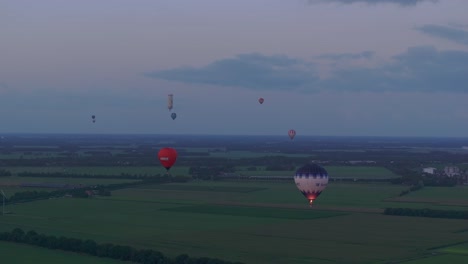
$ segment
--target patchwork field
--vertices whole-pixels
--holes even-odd
[[[395,197],[387,200],[390,201],[394,201],[416,203],[423,203],[428,205],[451,206],[455,206],[466,207],[468,210],[468,186],[457,186],[452,188],[430,187],[424,187],[423,189],[416,192],[412,192],[404,196],[400,197]]]
[[[0,255],[3,261],[7,263],[56,263],[79,264],[85,263],[90,264],[123,264],[128,262],[121,261],[88,256],[75,253],[61,251],[59,250],[51,250],[43,248],[26,245],[3,242],[0,241]]]
[[[0,216],[0,231],[9,231],[16,227],[54,235],[62,235],[81,238],[91,238],[99,242],[108,242],[158,250],[171,256],[187,253],[192,256],[211,257],[248,263],[385,263],[392,261],[411,263],[437,263],[429,261],[439,260],[468,261],[467,256],[459,254],[466,249],[462,246],[444,249],[430,249],[464,241],[468,242],[468,223],[464,220],[455,220],[381,215],[380,210],[386,207],[426,207],[427,204],[408,202],[386,202],[385,199],[397,196],[405,187],[385,184],[341,184],[331,183],[311,208],[293,183],[235,182],[215,182],[193,181],[188,183],[177,183],[145,186],[114,191],[112,197],[83,199],[67,198],[45,200],[8,206],[11,214]],[[435,208],[443,207],[439,205],[430,205]],[[430,255],[435,252],[442,255]]]

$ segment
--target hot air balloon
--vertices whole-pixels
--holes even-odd
[[[177,153],[175,149],[167,147],[161,149],[160,150],[158,154],[158,158],[160,162],[167,171],[173,166],[176,161],[177,157]]]
[[[264,100],[264,98],[259,98],[258,100],[260,104],[263,104]]]
[[[293,129],[292,129],[288,131],[288,134],[291,140],[295,137],[296,133],[297,132]]]
[[[95,115],[92,115],[92,120],[93,118],[92,122],[95,123],[96,119],[95,121]]]
[[[171,111],[173,107],[173,94],[169,94],[168,97],[168,107],[169,111]]]
[[[172,119],[175,120],[177,116],[177,114],[176,113],[172,113],[171,116]]]
[[[297,170],[294,177],[294,180],[297,187],[305,197],[309,200],[309,204],[312,205],[313,201],[317,198],[326,187],[328,183],[328,174],[326,170],[322,167],[316,164],[312,163],[308,163]]]

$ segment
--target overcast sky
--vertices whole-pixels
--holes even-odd
[[[234,1],[212,0],[99,0],[62,1],[58,0],[9,0],[0,2],[0,132],[63,133],[252,134],[287,135],[288,129],[296,129],[297,135],[404,136],[468,136],[468,0],[238,0]],[[172,120],[167,105],[168,93],[174,94],[174,109],[178,119]],[[257,101],[260,96],[266,99],[261,106]],[[93,124],[90,116],[95,114],[97,122]]]

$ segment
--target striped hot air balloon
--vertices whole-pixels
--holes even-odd
[[[297,170],[294,177],[294,180],[299,191],[309,200],[309,204],[312,205],[313,201],[318,197],[327,186],[329,177],[327,171],[322,167],[316,164],[312,163],[308,163]]]
[[[292,129],[288,131],[288,134],[291,140],[295,138],[294,137],[296,136],[296,131],[293,129]]]

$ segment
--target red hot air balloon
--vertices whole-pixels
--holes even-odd
[[[263,104],[264,100],[264,98],[259,98],[258,100],[260,104]]]
[[[296,131],[292,129],[288,131],[288,134],[291,140],[295,137],[296,133]]]
[[[158,154],[158,158],[161,163],[166,169],[168,171],[173,166],[176,161],[177,157],[177,153],[175,149],[166,147],[161,149]]]

